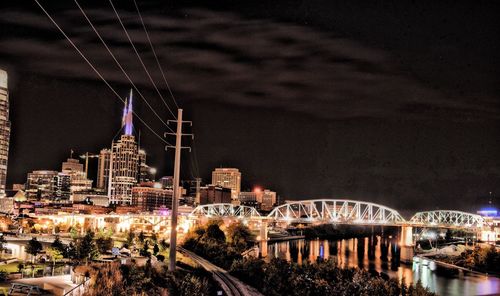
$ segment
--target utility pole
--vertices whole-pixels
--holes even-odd
[[[172,122],[176,122],[177,126],[176,133],[165,133],[165,135],[176,135],[176,146],[166,146],[166,150],[169,148],[175,148],[174,170],[173,183],[173,196],[172,200],[171,223],[170,245],[169,256],[169,270],[174,272],[176,265],[176,257],[177,235],[177,220],[179,199],[181,194],[180,183],[180,171],[181,153],[181,149],[192,149],[189,147],[183,147],[181,143],[182,143],[182,136],[189,135],[193,137],[195,136],[192,134],[182,134],[182,127],[183,123],[190,123],[192,126],[192,121],[182,121],[182,109],[178,109],[178,113],[177,120],[168,120],[168,123]]]

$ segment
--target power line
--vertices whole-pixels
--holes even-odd
[[[117,11],[114,5],[112,0],[109,0],[109,2],[116,16],[128,39],[142,66],[153,86],[162,100],[163,102],[174,118],[176,118],[176,117],[166,102],[151,76],[137,50],[132,40]]]
[[[120,69],[127,79],[132,85],[139,95],[159,120],[169,129],[173,132],[173,131],[158,114],[146,99],[136,86],[135,84],[127,73],[124,69],[102,37],[93,24],[91,20],[90,20],[85,12],[78,2],[77,0],[73,0],[78,7],[82,14],[98,37],[101,42],[104,46],[113,59],[116,64]]]
[[[142,25],[151,49],[156,61],[158,67],[161,73],[165,84],[177,109],[179,109],[179,107],[177,103],[173,93],[166,78],[163,68],[160,63],[149,34],[144,22],[142,15],[140,11],[137,3],[136,0],[133,0],[140,19]]]
[[[57,23],[44,8],[39,2],[38,0],[34,0],[41,9],[62,34],[79,54],[99,77],[108,87],[115,95],[121,102],[126,103],[121,97],[102,75],[88,59],[75,44],[71,39]],[[133,113],[140,121],[143,124],[155,135],[163,142],[169,145],[172,145],[152,129],[136,112],[132,111]]]

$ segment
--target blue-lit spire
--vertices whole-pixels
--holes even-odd
[[[131,88],[130,93],[130,94],[128,102],[128,108],[126,107],[124,111],[126,111],[125,120],[125,134],[128,135],[132,135],[133,127],[133,110],[132,106],[133,98],[133,92]]]

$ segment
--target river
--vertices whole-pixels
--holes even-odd
[[[301,263],[307,260],[315,262],[318,257],[325,259],[333,259],[341,268],[352,267],[363,268],[385,273],[391,277],[404,278],[407,283],[421,281],[422,285],[431,291],[443,296],[452,295],[500,295],[500,278],[475,275],[459,275],[452,271],[437,267],[433,264],[425,264],[421,263],[405,264],[399,262],[399,247],[396,239],[373,237],[368,238],[337,240],[297,240],[278,242],[268,244],[268,260],[275,257]]]

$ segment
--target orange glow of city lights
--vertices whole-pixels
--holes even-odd
[[[257,187],[259,186],[253,188],[255,189],[253,191],[256,193],[261,193],[262,190],[261,187]]]

